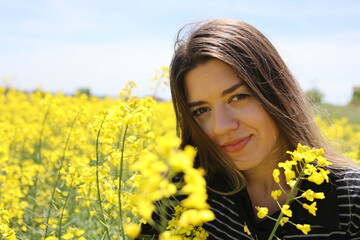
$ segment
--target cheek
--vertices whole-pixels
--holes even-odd
[[[254,110],[256,111],[253,111],[246,116],[250,116],[247,121],[253,125],[251,126],[256,126],[260,132],[261,133],[265,134],[266,138],[270,141],[274,139],[277,139],[279,135],[279,129],[277,125],[271,116],[264,108],[259,105],[258,104]]]
[[[211,126],[211,121],[206,120],[208,121],[202,120],[204,121],[198,121],[197,120],[198,124],[202,130],[205,134],[206,135],[211,139],[214,140],[214,137],[211,130],[212,129]]]
[[[268,131],[270,136],[269,137],[276,141],[278,139],[279,135],[279,130],[277,126],[274,122],[269,123],[271,122],[269,122]]]
[[[264,118],[263,125],[263,132],[267,133],[266,134],[266,137],[269,142],[276,142],[280,134],[280,133],[279,129],[277,125],[274,121],[269,115],[268,117]]]

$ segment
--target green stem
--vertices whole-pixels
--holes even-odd
[[[121,194],[122,188],[122,184],[123,168],[124,152],[125,148],[125,144],[126,136],[128,128],[128,125],[126,125],[125,128],[122,140],[121,152],[121,156],[119,170],[118,185],[119,183],[118,194],[118,200],[120,216],[119,215],[120,221],[120,225],[122,238],[125,239],[125,236],[123,228],[123,220],[122,203]]]
[[[102,221],[105,228],[105,230],[107,237],[109,240],[111,239],[110,236],[109,230],[106,224],[106,220],[104,215],[102,203],[100,193],[99,174],[99,140],[103,123],[104,123],[106,117],[106,113],[100,125],[99,129],[97,133],[96,142],[96,181],[97,193],[97,197],[101,214]]]
[[[50,110],[50,104],[49,104],[45,113],[45,115],[42,122],[40,133],[39,140],[35,157],[35,164],[37,164],[37,166],[36,173],[34,178],[34,182],[33,186],[34,186],[32,198],[33,203],[32,212],[33,216],[35,216],[35,213],[37,205],[36,201],[37,191],[37,185],[39,170],[39,165],[41,161],[42,157],[41,155],[42,141],[43,136],[45,127],[45,124],[49,114]],[[32,240],[35,227],[35,222],[33,218],[32,225],[32,226],[30,235]]]
[[[121,128],[118,135],[118,140],[116,144],[116,148],[119,149],[120,149],[120,145],[121,147],[123,136],[122,138],[123,134],[123,129]],[[115,172],[115,178],[117,179],[119,177],[118,173],[118,169],[116,167]]]
[[[165,198],[161,199],[160,207],[159,211],[160,223],[160,228],[161,232],[165,231],[167,226],[167,208],[170,204],[169,199],[163,199]]]
[[[61,239],[62,233],[62,221],[65,209],[71,192],[73,185],[73,181],[75,173],[74,173],[72,177],[71,185],[70,186],[67,197],[66,197],[64,205],[61,212],[59,223],[58,235],[58,239]]]
[[[79,116],[81,112],[80,110],[75,117],[72,122],[66,139],[60,164],[58,171],[57,178],[53,187],[51,198],[51,199],[49,202],[49,207],[48,207],[46,223],[46,227],[44,235],[44,240],[47,236],[51,209],[54,201],[56,189],[59,181],[61,177],[60,172],[62,168],[65,157],[66,151],[70,137],[72,131],[76,121]]]
[[[304,175],[304,171],[305,167],[303,167],[301,172],[298,177],[295,184],[291,190],[288,196],[284,205],[288,205],[293,199],[294,194],[298,187],[297,187],[302,179],[303,175]],[[280,209],[280,213],[277,219],[274,227],[268,239],[268,240],[272,240],[275,235],[276,232],[279,226],[280,222],[280,220],[283,216],[284,215]]]
[[[45,115],[43,119],[39,138],[39,143],[38,148],[37,155],[35,159],[37,164],[39,164],[42,158],[41,156],[42,140],[44,132],[46,120],[47,120],[50,110],[50,105],[48,105]]]

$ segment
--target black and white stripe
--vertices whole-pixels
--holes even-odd
[[[319,222],[311,224],[312,229],[306,236],[292,226],[287,229],[284,225],[280,238],[283,239],[305,239],[312,240],[316,239],[351,240],[360,240],[360,170],[354,169],[345,169],[341,175],[331,175],[330,180],[331,194],[333,194],[333,200],[324,198],[322,207],[326,206],[326,211],[338,211],[337,222],[333,228],[326,225],[327,218],[321,220],[319,215]],[[216,220],[203,224],[209,235],[208,240],[219,239],[223,240],[228,239],[234,240],[243,239],[253,239],[244,232],[244,224],[246,223],[253,235],[259,235],[261,232],[256,224],[251,225],[251,220],[248,216],[252,211],[251,205],[245,205],[249,203],[242,200],[238,195],[226,196],[215,194],[209,194],[208,202],[216,216]],[[268,239],[262,235],[259,240]]]

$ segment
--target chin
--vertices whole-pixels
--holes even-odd
[[[256,166],[253,162],[245,161],[243,162],[234,162],[235,165],[237,169],[241,171],[245,171],[253,168]]]

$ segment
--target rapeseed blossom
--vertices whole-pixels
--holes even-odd
[[[279,179],[280,174],[280,170],[276,168],[276,169],[273,170],[273,178],[275,182],[275,183],[279,183],[280,181],[280,177]]]
[[[271,195],[274,200],[277,200],[280,195],[281,197],[282,191],[280,190],[275,190],[271,192]]]
[[[325,197],[324,193],[321,192],[317,193],[310,189],[309,189],[304,192],[303,192],[301,196],[304,197],[309,201],[314,201],[314,199],[324,199]]]
[[[280,213],[277,219],[275,219],[268,215],[268,208],[256,206],[258,219],[266,217],[276,221],[275,225],[269,237],[269,240],[274,238],[279,225],[282,226],[287,223],[290,223],[305,234],[312,230],[309,224],[300,225],[302,224],[297,224],[291,221],[292,211],[289,204],[295,200],[301,204],[303,208],[316,217],[317,209],[317,203],[314,199],[323,199],[326,197],[324,193],[320,192],[315,192],[311,189],[303,190],[299,189],[300,182],[304,179],[319,185],[326,181],[327,183],[329,180],[328,174],[331,172],[326,167],[332,165],[324,156],[324,149],[309,148],[308,146],[304,146],[299,143],[296,150],[287,152],[291,157],[291,159],[279,163],[277,168],[273,171],[272,175],[275,183],[279,184],[280,189],[271,191],[272,198],[276,201],[280,209]],[[285,192],[280,184],[280,169],[282,169],[284,173],[286,182],[289,186],[291,190],[290,193],[285,193],[287,197],[285,204],[281,205],[278,201],[278,197],[282,195]],[[312,203],[301,203],[301,197]],[[302,192],[300,196],[296,197],[295,194],[298,191]]]
[[[203,240],[207,238],[208,234],[201,226],[203,222],[214,220],[214,214],[209,210],[203,210],[187,209],[177,204],[174,209],[173,218],[169,222],[167,229],[167,233],[168,237],[172,236],[176,236],[181,237],[178,239],[188,239]]]
[[[308,224],[302,224],[304,225],[300,224],[296,224],[296,228],[300,230],[305,234],[309,234],[308,233],[311,229],[310,225]]]
[[[258,212],[257,213],[258,218],[262,219],[263,218],[267,216],[268,214],[268,208],[264,207],[255,207]]]
[[[133,223],[127,223],[129,224],[124,224],[124,230],[126,235],[132,238],[136,238],[140,233],[141,229],[139,224]]]
[[[292,217],[292,212],[289,208],[291,207],[287,204],[283,204],[285,205],[282,205],[281,212],[285,215],[289,217]]]
[[[359,163],[360,163],[360,123],[349,123],[348,118],[333,119],[332,118],[330,122],[328,119],[322,118],[320,116],[316,116],[315,121],[319,127],[323,130],[322,132],[324,136],[329,142],[333,143],[333,147],[335,148],[351,159]]]
[[[206,192],[203,177],[203,169],[192,169],[193,159],[196,153],[194,149],[188,148],[183,151],[175,150],[179,144],[174,125],[175,121],[171,105],[167,103],[159,103],[150,98],[136,99],[130,95],[135,86],[131,82],[121,91],[120,98],[98,98],[80,94],[73,96],[66,96],[62,93],[53,94],[39,91],[29,94],[14,90],[0,88],[0,108],[2,112],[0,119],[0,182],[1,236],[6,239],[78,239],[111,239],[130,238],[136,235],[133,227],[146,223],[145,216],[149,219],[155,209],[149,199],[167,198],[181,190],[177,185],[170,181],[176,172],[183,172],[187,176],[182,194],[186,193],[190,196],[201,197],[197,211],[206,212]],[[147,176],[153,181],[153,189],[147,189],[143,203],[138,205]],[[211,218],[204,214],[203,221]],[[195,205],[193,200],[186,205]],[[163,144],[159,144],[160,139],[164,139]],[[125,228],[129,236],[125,236]],[[164,177],[166,170],[169,174]],[[151,175],[155,171],[157,176]]]
[[[9,226],[10,222],[9,215],[8,211],[0,209],[0,239],[9,240],[14,240],[18,239],[16,237],[15,231]]]
[[[317,202],[314,202],[310,205],[309,205],[305,203],[304,202],[303,207],[309,211],[309,213],[310,213],[315,216],[316,216],[316,212],[317,208],[316,209]]]
[[[244,232],[250,236],[251,236],[251,233],[246,223],[245,222],[244,228]]]
[[[135,83],[128,83],[117,98],[104,97],[100,98],[78,93],[74,96],[37,90],[31,93],[27,93],[8,88],[0,88],[0,236],[4,239],[44,239],[48,240],[63,239],[131,239],[137,234],[142,224],[151,223],[153,214],[160,213],[156,203],[172,206],[179,206],[182,210],[172,216],[168,225],[163,227],[160,239],[206,239],[207,234],[201,227],[202,222],[213,220],[214,216],[206,202],[206,185],[203,168],[193,169],[193,162],[197,151],[189,145],[181,152],[178,148],[180,141],[176,136],[175,118],[171,102],[157,102],[150,98],[139,99],[132,96],[135,87]],[[312,150],[303,146],[291,154],[292,158],[273,171],[274,182],[280,183],[280,171],[284,170],[289,186],[296,188],[298,175],[295,165],[297,159],[306,158],[308,164],[315,158],[318,165],[307,165],[302,177],[319,184],[328,181],[326,167],[329,163],[322,156],[322,150]],[[316,121],[328,139],[337,141],[336,147],[353,160],[360,162],[360,124],[349,124],[346,119],[334,119],[332,124],[317,116]],[[309,189],[299,195],[310,202],[303,206],[311,214],[316,214],[316,202],[326,197],[322,192],[314,192]],[[154,89],[154,98],[160,89],[168,84],[168,68],[164,67],[159,69],[154,80],[157,85]],[[279,225],[292,224],[291,217],[282,216]],[[312,227],[300,224],[297,228],[304,233],[310,231]],[[279,197],[280,191],[272,193],[274,200]],[[173,201],[177,196],[187,196],[178,201]],[[261,216],[267,217],[266,209],[262,209]],[[194,221],[192,215],[202,216]],[[182,181],[175,180],[181,174]]]

